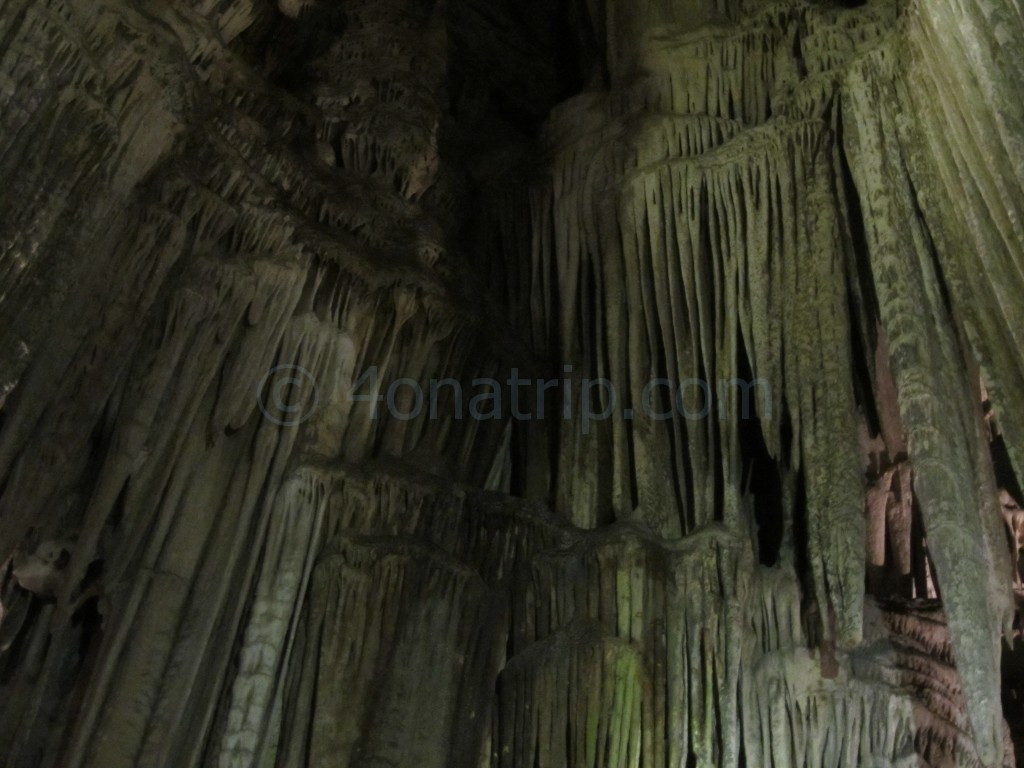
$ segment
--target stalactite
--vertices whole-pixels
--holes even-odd
[[[1020,14],[1007,3],[875,2],[847,9],[817,2],[572,0],[564,4],[399,0],[206,0],[184,3],[0,0],[0,364],[0,762],[7,766],[454,766],[623,766],[1012,765],[1013,749],[1000,704],[1002,638],[1020,634],[1020,478],[1024,468],[1021,336],[1022,153]],[[518,417],[507,401],[488,419],[465,415],[477,381],[506,382],[511,368],[550,390],[546,416]]]
[[[867,234],[881,317],[886,329],[902,419],[915,469],[915,489],[930,536],[929,552],[936,565],[949,616],[953,644],[959,658],[979,753],[983,764],[995,764],[1002,751],[998,711],[999,692],[998,638],[1012,617],[1007,594],[991,588],[987,569],[998,570],[1006,550],[992,550],[986,541],[982,516],[986,509],[977,496],[974,479],[976,433],[967,383],[962,374],[961,354],[940,294],[939,281],[929,251],[932,247],[926,226],[914,217],[913,188],[895,148],[885,137],[893,128],[891,94],[877,100],[870,95],[871,68],[879,65],[878,57],[870,57],[850,74],[848,125],[852,169],[864,210],[874,223]],[[959,426],[950,432],[947,420],[957,418]],[[908,232],[901,222],[911,222]]]

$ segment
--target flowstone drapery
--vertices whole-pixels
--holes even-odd
[[[23,766],[650,768],[700,766],[1014,765],[1014,738],[1024,730],[1020,547],[1024,430],[1024,105],[1024,21],[1013,3],[682,0],[525,2],[434,0],[0,0],[0,434],[0,765]],[[529,406],[510,402],[513,374],[528,379]]]

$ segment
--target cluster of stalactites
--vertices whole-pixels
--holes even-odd
[[[271,9],[227,2],[135,8],[131,3],[51,2],[4,4],[0,70],[16,94],[3,112],[5,176],[20,179],[19,193],[0,195],[5,230],[0,253],[4,426],[0,436],[0,662],[5,670],[0,714],[0,752],[14,765],[185,765],[198,758],[233,672],[235,639],[267,552],[291,551],[261,605],[271,615],[306,587],[301,557],[292,550],[314,533],[316,517],[271,519],[271,502],[293,465],[307,459],[359,462],[385,453],[483,486],[502,447],[502,427],[488,422],[431,419],[430,409],[400,420],[375,403],[393,379],[466,379],[496,364],[471,326],[473,308],[454,294],[443,269],[444,237],[454,209],[450,189],[439,196],[437,215],[421,198],[436,182],[436,103],[410,97],[378,141],[393,140],[394,176],[338,162],[318,143],[339,116],[317,100],[317,87],[290,94],[269,82],[244,45],[228,46],[249,23],[269,24]],[[416,121],[414,147],[395,133],[394,123]],[[262,682],[242,695],[274,702]],[[436,63],[444,58],[433,41],[422,41]],[[262,673],[259,658],[240,661]]]
[[[817,656],[806,649],[798,585],[791,569],[761,569],[753,563],[748,542],[717,525],[674,545],[659,541],[638,527],[624,524],[587,532],[560,521],[542,506],[379,468],[341,470],[310,464],[288,479],[275,499],[269,546],[246,629],[229,705],[218,716],[218,741],[208,757],[221,767],[257,762],[296,767],[328,758],[340,766],[375,764],[554,766],[676,765],[694,759],[711,764],[807,765],[856,764],[910,765],[915,760],[910,700],[891,685],[858,674],[842,654],[833,680],[822,680]]]
[[[683,536],[717,520],[739,531],[754,505],[743,489],[753,472],[778,472],[786,539],[793,541],[793,526],[805,525],[815,598],[834,607],[836,623],[824,632],[857,640],[863,575],[863,500],[854,387],[853,334],[845,277],[851,270],[851,234],[834,121],[839,67],[879,36],[888,11],[869,8],[856,15],[796,6],[754,14],[737,26],[652,38],[643,45],[645,76],[604,93],[588,93],[560,107],[545,130],[553,161],[549,173],[521,194],[500,199],[495,223],[510,235],[503,245],[509,301],[542,350],[574,366],[577,376],[609,379],[620,405],[607,421],[586,429],[579,419],[560,426],[554,503],[580,525],[591,526],[611,517],[639,519],[663,537]],[[691,382],[681,399],[662,389],[652,403],[649,383],[664,378],[678,390]],[[529,241],[532,255],[525,265],[516,249]],[[532,223],[529,235],[514,231],[526,215]],[[672,413],[672,418],[647,418],[645,412]],[[759,456],[750,453],[751,441],[763,443]]]
[[[510,305],[541,351],[574,369],[577,414],[585,377],[611,380],[620,405],[607,420],[554,425],[558,439],[549,494],[560,511],[587,528],[614,518],[639,520],[664,537],[685,536],[717,520],[742,531],[751,513],[781,517],[783,557],[805,564],[805,589],[820,606],[823,636],[850,645],[859,639],[866,564],[872,589],[922,598],[943,594],[979,756],[993,765],[1000,755],[999,642],[1010,621],[1010,568],[987,433],[981,422],[975,360],[997,415],[1016,414],[1022,363],[1016,335],[1021,275],[1016,210],[1022,177],[1013,149],[1020,141],[1018,107],[1007,95],[1021,74],[1001,55],[1021,21],[1012,9],[876,5],[850,10],[795,4],[763,7],[698,29],[683,29],[654,8],[650,30],[626,42],[635,63],[612,79],[609,91],[589,91],[556,109],[545,133],[549,162],[535,182],[496,193],[491,215],[502,242],[490,241]],[[701,382],[705,400],[725,394],[725,403],[684,402],[666,421],[641,417],[645,385],[658,379]],[[865,431],[884,442],[889,456],[866,499],[864,469],[871,460],[857,440]],[[743,491],[767,470],[780,478],[767,492],[782,501],[767,511]],[[743,424],[739,392],[722,387],[738,379],[751,383],[751,424]],[[1010,416],[1001,435],[1019,472],[1016,416]],[[943,35],[952,35],[955,64],[940,60]],[[654,409],[663,414],[673,406],[667,395]]]

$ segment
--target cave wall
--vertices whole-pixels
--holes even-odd
[[[1022,16],[1012,3],[874,2],[850,8],[810,2],[432,3],[425,1],[0,2],[4,190],[0,200],[0,760],[7,766],[574,766],[1014,764],[1012,702],[1024,686],[1000,675],[1015,634],[1016,549],[1007,539],[1024,458],[1022,325]],[[462,408],[449,386],[435,409],[415,407],[415,382],[505,380],[511,369],[559,381],[551,418],[518,419],[506,406],[485,418],[454,417]],[[716,401],[673,400],[656,380],[706,382]],[[615,387],[607,419],[585,408],[598,377]]]

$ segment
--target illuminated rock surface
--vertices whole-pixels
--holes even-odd
[[[1024,746],[1024,653],[1020,632],[1024,454],[1024,17],[1010,0],[832,3],[742,0],[446,0],[0,0],[0,621],[0,767],[374,768],[1011,765]],[[486,377],[502,382],[497,412],[470,403]],[[511,371],[529,380],[517,415],[510,400]],[[536,380],[551,381],[542,418]]]

